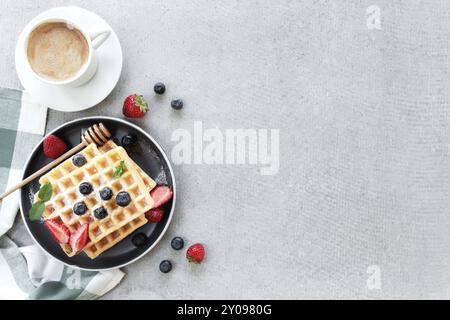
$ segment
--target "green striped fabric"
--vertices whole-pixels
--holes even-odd
[[[12,226],[18,211],[19,197],[16,191],[0,203],[0,299],[96,299],[115,287],[123,279],[124,273],[118,269],[104,272],[96,272],[84,271],[68,267],[46,254],[36,245],[18,248],[12,239],[8,238],[5,234]],[[26,92],[0,87],[0,137],[0,193],[20,181],[25,160],[32,149],[39,141],[45,132],[47,108],[34,103]]]

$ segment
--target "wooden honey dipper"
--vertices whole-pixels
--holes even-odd
[[[90,144],[94,143],[99,146],[101,146],[107,142],[110,138],[111,134],[107,128],[101,123],[90,126],[82,135],[82,142],[53,161],[48,164],[25,179],[16,185],[12,187],[0,195],[0,202],[2,200],[13,192],[21,188],[33,180],[40,176],[54,167],[63,161],[81,150]]]

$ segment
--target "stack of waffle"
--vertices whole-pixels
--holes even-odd
[[[128,155],[124,149],[115,145],[113,141],[109,141],[99,149],[95,144],[91,144],[80,152],[86,158],[87,163],[80,167],[75,166],[70,158],[39,179],[41,186],[49,181],[52,185],[53,191],[51,199],[45,203],[45,209],[43,215],[43,219],[53,219],[64,224],[72,234],[84,224],[89,224],[89,240],[83,250],[92,260],[105,251],[112,247],[148,221],[144,213],[152,208],[154,203],[149,192],[156,184]],[[127,191],[133,200],[125,207],[121,207],[116,204],[114,195],[110,200],[102,200],[99,195],[99,191],[105,187],[109,187],[116,194],[121,191]],[[81,182],[89,182],[93,187],[93,192],[88,195],[83,195],[78,191],[78,187]],[[84,201],[88,210],[82,215],[76,215],[73,211],[74,203]],[[100,220],[96,219],[93,214],[94,210],[102,205],[108,212],[108,216]],[[120,177],[113,179],[113,173],[122,160],[125,164],[125,171]],[[69,256],[76,254],[69,244],[61,244],[62,249]],[[35,201],[39,200],[35,195]]]

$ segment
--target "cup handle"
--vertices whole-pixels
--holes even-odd
[[[111,31],[104,26],[96,26],[91,29],[88,33],[92,44],[92,48],[96,49],[102,45],[107,39],[111,33]]]

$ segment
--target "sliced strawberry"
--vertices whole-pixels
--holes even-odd
[[[86,244],[87,244],[88,238],[89,224],[84,224],[73,233],[70,237],[70,245],[72,249],[74,252],[78,252],[83,249]]]
[[[163,219],[164,215],[164,210],[161,208],[153,208],[145,213],[145,215],[149,222],[155,223],[160,221]]]
[[[44,222],[45,226],[49,229],[50,233],[55,240],[59,243],[63,244],[67,244],[69,242],[70,236],[70,232],[68,228],[62,223],[55,220],[45,220]]]
[[[173,192],[170,188],[170,187],[162,185],[158,185],[150,191],[150,194],[154,201],[154,208],[157,208],[163,205],[169,201],[172,197],[173,196]]]

